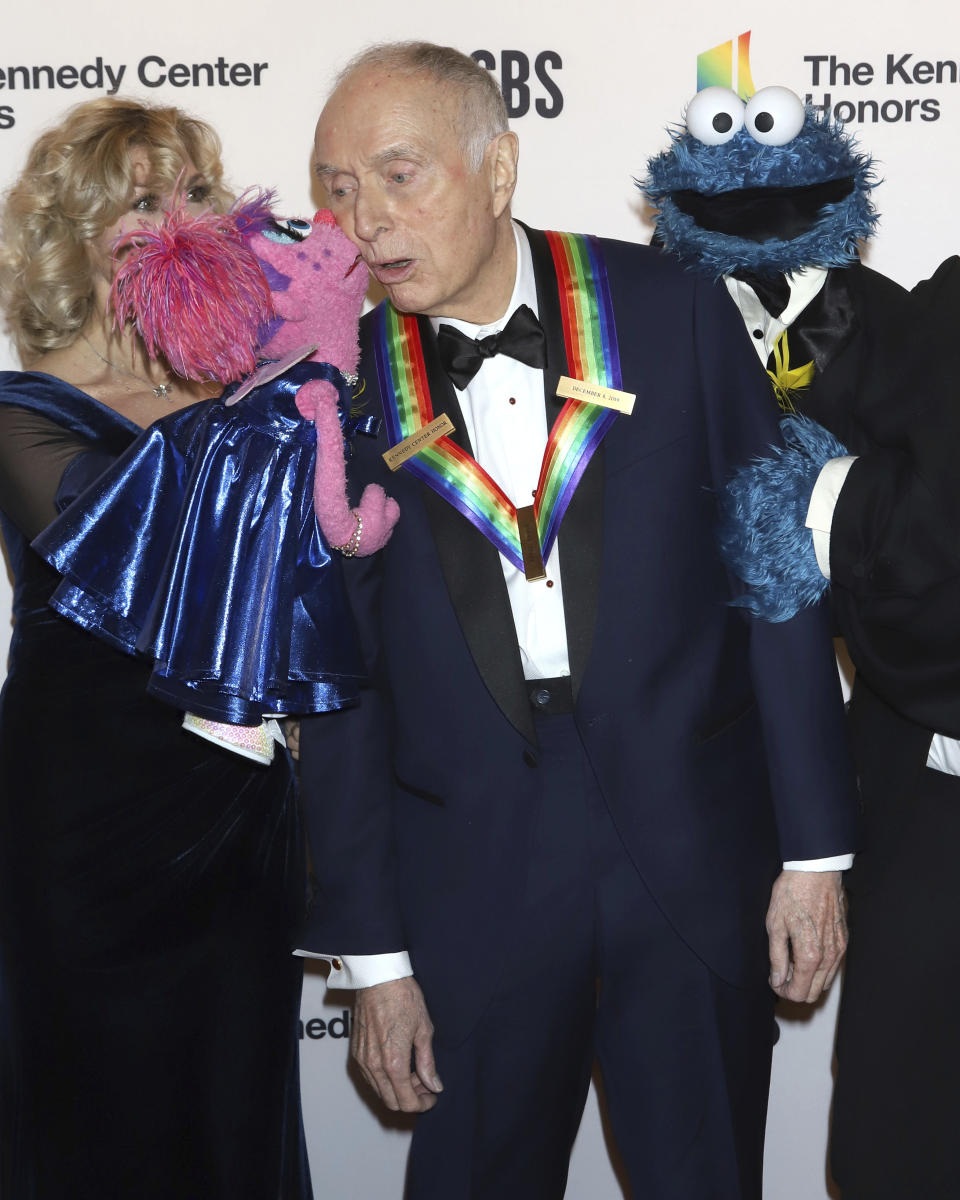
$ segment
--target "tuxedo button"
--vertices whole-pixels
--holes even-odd
[[[761,329],[755,329],[752,331],[755,339],[759,340],[763,340],[763,333]]]
[[[341,959],[337,958],[333,958],[331,961],[331,965],[334,971],[341,971],[343,968],[343,964]]]
[[[524,763],[529,767],[533,768],[538,766],[538,758],[534,750],[528,747],[529,748],[524,749],[522,756]]]
[[[567,714],[573,713],[573,699],[570,677],[561,677],[529,680],[528,699],[533,712],[541,716]]]

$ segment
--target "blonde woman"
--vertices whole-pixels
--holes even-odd
[[[289,948],[304,899],[304,862],[295,792],[286,755],[264,769],[182,732],[179,713],[145,694],[149,668],[54,615],[45,603],[57,580],[28,544],[147,424],[202,398],[205,392],[149,359],[131,331],[114,329],[106,308],[115,235],[159,216],[177,197],[195,209],[228,204],[215,132],[179,110],[108,98],[78,106],[36,142],[3,210],[0,261],[6,319],[26,369],[0,373],[0,519],[15,581],[14,626],[8,674],[0,702],[0,1192],[6,1200],[128,1197],[140,1200],[302,1200],[310,1194],[299,1112],[296,1035],[301,971]]]

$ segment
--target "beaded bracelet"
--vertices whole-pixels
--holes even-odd
[[[356,521],[356,528],[352,536],[347,543],[340,545],[331,545],[332,549],[338,551],[345,557],[353,557],[357,554],[359,547],[363,529],[363,521],[362,514],[357,510],[353,510]]]

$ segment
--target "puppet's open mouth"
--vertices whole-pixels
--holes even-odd
[[[362,261],[362,257],[359,252],[346,272],[344,278],[348,278]]]
[[[763,242],[771,240],[789,241],[806,233],[816,225],[826,204],[841,202],[854,190],[854,178],[841,178],[814,185],[791,187],[755,187],[708,195],[687,189],[670,192],[670,198],[681,212],[692,217],[698,226],[707,231]]]

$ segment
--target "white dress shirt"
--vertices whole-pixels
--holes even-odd
[[[533,503],[548,435],[542,372],[502,353],[485,361],[465,390],[455,389],[475,459],[497,483],[517,508]],[[563,606],[558,537],[545,564],[547,579],[533,583],[501,553],[500,560],[511,605],[525,679],[549,678],[570,675]],[[519,305],[526,304],[539,316],[531,251],[524,231],[514,222],[518,269],[510,304],[498,321],[482,326],[448,318],[430,319],[435,331],[442,324],[450,325],[477,339],[499,332]]]
[[[827,273],[823,268],[808,267],[785,276],[790,292],[788,303],[778,318],[773,316],[765,309],[750,284],[727,275],[724,280],[728,291],[740,311],[761,362],[765,366],[779,337],[822,289],[826,281]]]

